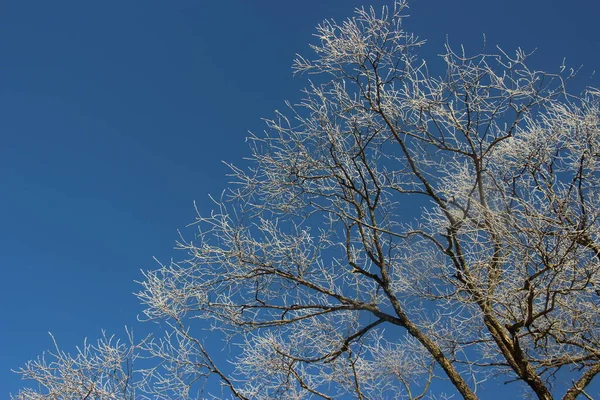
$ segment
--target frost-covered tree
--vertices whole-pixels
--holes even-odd
[[[215,395],[243,398],[440,398],[435,381],[447,380],[462,397],[475,400],[478,386],[486,380],[521,381],[528,395],[542,399],[587,397],[585,390],[600,370],[600,92],[592,88],[575,97],[564,89],[568,73],[549,74],[528,68],[525,52],[472,55],[446,47],[442,58],[447,70],[436,77],[417,54],[423,42],[402,28],[405,1],[400,0],[389,10],[360,9],[342,24],[327,20],[318,27],[314,58],[298,57],[293,71],[311,77],[302,102],[268,120],[266,133],[252,136],[249,168],[232,167],[232,185],[213,209],[197,213],[197,235],[178,244],[190,256],[146,273],[139,295],[148,319],[167,321],[172,330],[163,340],[147,341],[139,347],[161,363],[143,372],[142,385],[153,399],[189,395],[189,388],[213,374],[224,384]],[[232,368],[215,362],[203,341],[206,327],[230,342]],[[26,375],[40,381],[32,363]]]
[[[17,400],[84,399],[126,400],[135,400],[135,396],[137,383],[133,381],[135,369],[134,365],[139,353],[137,346],[133,342],[133,335],[128,331],[128,342],[122,342],[113,336],[108,337],[104,333],[95,346],[86,342],[82,346],[77,348],[75,355],[69,354],[60,349],[53,336],[54,350],[45,353],[37,359],[30,361],[18,371],[26,379],[35,380],[43,391],[32,388],[23,389],[17,396],[12,398]]]

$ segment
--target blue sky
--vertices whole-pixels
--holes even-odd
[[[194,219],[193,200],[201,211],[210,209],[209,194],[218,196],[227,184],[227,169],[220,161],[239,161],[247,152],[244,140],[248,130],[262,131],[261,117],[271,117],[274,109],[283,108],[285,100],[296,101],[306,81],[291,74],[290,66],[296,52],[307,56],[315,25],[328,16],[343,20],[357,5],[384,5],[393,1],[325,0],[283,1],[279,0],[163,1],[80,1],[4,0],[0,6],[0,283],[0,393],[16,392],[22,383],[11,371],[51,346],[49,331],[68,348],[99,336],[101,329],[121,333],[125,324],[137,326],[135,318],[142,308],[132,293],[140,289],[133,281],[141,279],[140,269],[154,269],[153,256],[165,261],[177,255],[173,248],[178,230]],[[584,65],[579,77],[598,87],[598,75],[587,81],[593,70],[600,67],[600,37],[597,24],[600,6],[590,0],[554,1],[414,0],[405,27],[429,41],[420,56],[430,59],[440,53],[447,34],[451,43],[475,50],[481,47],[483,32],[492,51],[497,43],[509,51],[520,45],[526,50],[538,49],[531,62],[535,67],[557,72],[564,56],[570,66]]]

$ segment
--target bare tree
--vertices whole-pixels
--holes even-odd
[[[44,354],[36,360],[29,361],[24,367],[17,371],[25,379],[34,379],[43,390],[36,390],[29,388],[20,391],[18,395],[10,397],[15,400],[85,399],[95,399],[116,400],[135,399],[137,382],[133,382],[134,376],[134,363],[138,356],[137,347],[134,343],[132,333],[128,332],[128,342],[122,342],[112,336],[108,337],[104,333],[95,346],[86,342],[78,348],[74,356],[61,350],[53,336],[54,350]]]
[[[198,212],[196,237],[178,244],[190,257],[147,273],[140,294],[148,320],[168,320],[173,331],[164,340],[143,346],[161,361],[171,375],[160,375],[158,367],[146,373],[149,381],[161,376],[165,385],[154,389],[158,397],[179,386],[183,392],[198,380],[215,373],[231,396],[239,398],[334,398],[344,395],[361,399],[395,397],[444,397],[435,393],[435,380],[448,380],[465,399],[475,399],[479,384],[487,380],[521,381],[530,394],[542,399],[587,397],[586,388],[600,371],[600,92],[590,88],[580,96],[569,95],[564,86],[569,74],[551,74],[529,69],[525,52],[471,55],[445,47],[445,75],[436,78],[416,53],[423,42],[402,28],[406,2],[399,0],[391,10],[358,9],[355,16],[341,24],[327,20],[318,27],[314,59],[297,57],[294,72],[313,76],[302,102],[268,120],[265,134],[251,136],[251,166],[245,170],[231,165],[233,184],[208,216]],[[200,328],[208,326],[239,348],[231,375],[218,368],[200,338]]]

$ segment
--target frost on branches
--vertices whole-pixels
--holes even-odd
[[[162,364],[145,372],[145,383],[157,380],[152,398],[168,398],[175,389],[181,394],[199,381],[214,374],[223,384],[214,395],[246,399],[265,398],[443,398],[435,382],[450,382],[459,396],[475,400],[482,381],[520,381],[527,397],[573,399],[581,395],[600,370],[600,92],[592,88],[577,97],[564,90],[567,77],[528,69],[525,52],[469,55],[447,47],[442,57],[447,69],[442,77],[433,77],[417,52],[423,41],[401,29],[406,3],[398,0],[392,9],[360,9],[345,23],[326,21],[318,27],[314,59],[298,57],[293,71],[311,77],[303,101],[267,121],[267,132],[251,137],[251,168],[231,167],[233,184],[212,212],[197,214],[197,236],[178,244],[190,257],[147,273],[140,296],[147,319],[168,321],[172,329],[165,339],[141,346]],[[232,345],[230,364],[212,357],[203,342],[206,332],[219,333]]]
[[[61,350],[53,336],[54,350],[44,354],[37,359],[30,361],[23,367],[17,371],[25,379],[35,380],[45,390],[41,391],[30,388],[21,390],[17,396],[11,398],[17,400],[75,399],[134,400],[136,382],[131,382],[134,375],[134,364],[137,357],[132,333],[128,331],[128,342],[122,342],[104,334],[95,346],[85,342],[83,346],[77,348],[76,355],[73,356]]]

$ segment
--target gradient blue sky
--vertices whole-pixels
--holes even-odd
[[[141,279],[140,269],[154,269],[153,255],[164,261],[177,256],[173,246],[178,230],[194,219],[193,199],[201,210],[210,209],[209,194],[218,196],[225,187],[227,170],[220,160],[237,161],[247,153],[244,141],[248,130],[262,131],[261,117],[271,117],[274,109],[283,108],[284,100],[297,100],[306,80],[291,75],[290,66],[296,52],[307,55],[315,25],[328,16],[339,20],[351,14],[355,6],[392,4],[392,0],[322,0],[284,1],[280,0],[160,1],[3,0],[0,5],[0,190],[0,393],[16,393],[22,382],[11,371],[51,346],[49,331],[68,348],[99,336],[101,329],[121,333],[124,325],[133,325],[141,307],[132,293],[139,289],[133,281]],[[467,49],[480,49],[484,32],[491,51],[498,43],[508,50],[520,46],[527,50],[538,49],[531,63],[541,69],[557,71],[564,56],[570,66],[584,65],[580,76],[587,78],[600,66],[600,35],[598,29],[599,4],[590,0],[553,1],[533,0],[414,0],[405,27],[429,41],[420,54],[427,59],[440,53],[447,33],[452,44],[464,43]],[[599,86],[597,76],[584,82]]]

